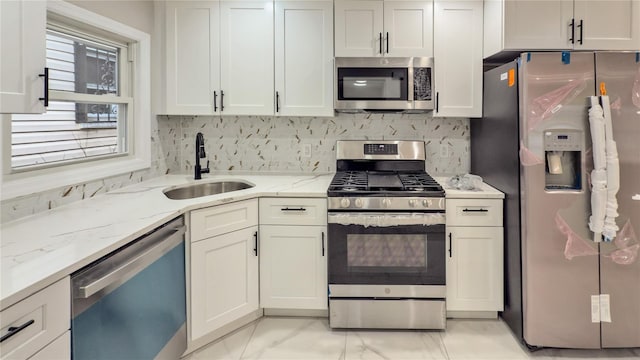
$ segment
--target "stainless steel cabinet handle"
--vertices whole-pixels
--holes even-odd
[[[8,328],[8,333],[4,334],[0,339],[0,343],[10,338],[26,328],[36,322],[32,319],[23,324],[16,327],[12,327],[14,326]]]
[[[44,106],[48,108],[49,102],[49,94],[48,96],[49,90],[49,68],[45,67],[43,72],[45,73],[37,75],[40,77],[44,77],[44,97],[41,97],[37,100],[44,101]]]
[[[306,211],[306,208],[302,207],[297,208],[293,208],[285,207],[286,208],[281,208],[281,211],[302,211],[302,212]]]

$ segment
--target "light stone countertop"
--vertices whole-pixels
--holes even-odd
[[[451,199],[460,198],[466,198],[475,199],[484,198],[503,199],[504,197],[504,193],[483,182],[480,190],[461,190],[453,188],[447,184],[448,177],[433,177],[445,190],[446,194],[446,198],[453,198]]]
[[[195,183],[192,176],[182,175],[167,175],[44,212],[3,224],[0,233],[0,310],[5,308],[83,267],[161,225],[191,210],[252,198],[270,196],[293,197],[326,197],[327,188],[334,174],[320,175],[222,175],[206,176],[196,182],[243,180],[256,185],[252,188],[226,193],[185,200],[171,200],[165,197],[161,190],[169,187]]]
[[[318,175],[220,175],[206,176],[197,182],[187,175],[167,175],[44,212],[3,224],[0,233],[0,310],[7,307],[102,257],[159,226],[191,210],[259,197],[326,197],[326,191],[334,174]],[[179,200],[170,200],[163,195],[162,191],[167,188],[194,183],[228,180],[244,180],[255,185],[253,188],[191,199]],[[446,185],[447,178],[435,178],[445,188],[448,198],[504,198],[502,193],[484,183],[481,191],[469,191],[452,189]]]

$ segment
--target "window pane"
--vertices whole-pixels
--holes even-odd
[[[118,82],[118,63],[119,49],[106,45],[99,45],[93,42],[85,41],[55,32],[49,31],[47,35],[46,48],[47,67],[49,67],[49,86],[51,90],[67,91],[86,94],[94,94],[98,95],[107,94],[119,95]]]
[[[51,101],[45,113],[41,115],[12,115],[12,167],[17,168],[106,155],[126,152],[126,145],[121,139],[125,124],[126,104],[80,104],[72,102]],[[88,119],[87,121],[78,121],[79,118]]]

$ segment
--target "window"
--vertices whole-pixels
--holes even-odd
[[[36,115],[17,114],[1,116],[0,132],[2,165],[0,198],[4,199],[105,178],[144,169],[150,167],[150,38],[148,34],[64,1],[47,2],[46,61],[49,72],[49,105],[44,114]]]
[[[127,96],[129,91],[126,87],[131,76],[127,59],[128,45],[94,37],[84,32],[74,31],[49,24],[46,37],[46,63],[49,70],[49,104],[44,115],[12,115],[11,166],[13,170],[29,169],[38,166],[85,160],[91,158],[119,155],[127,152],[126,130],[129,126],[127,110],[132,106],[132,99]]]

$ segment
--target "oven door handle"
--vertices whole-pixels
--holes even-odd
[[[434,213],[346,213],[328,213],[328,224],[349,225],[371,226],[380,227],[388,227],[408,225],[445,225],[445,212],[436,212]]]

